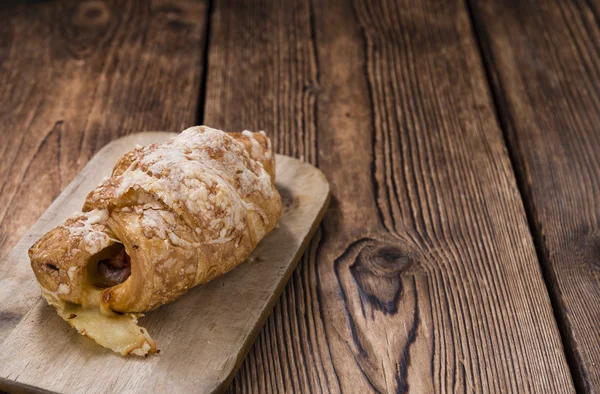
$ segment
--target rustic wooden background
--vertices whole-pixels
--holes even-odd
[[[226,0],[82,1],[4,1],[0,5],[0,259],[10,249],[97,150],[116,137],[143,130],[178,130],[201,123],[228,130],[264,129],[273,139],[277,152],[302,159],[319,167],[331,181],[333,201],[324,221],[232,385],[230,392],[571,392],[600,391],[600,165],[600,0],[469,0],[463,1],[405,0],[249,1]]]

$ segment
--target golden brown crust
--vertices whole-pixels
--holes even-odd
[[[274,186],[275,160],[269,139],[262,133],[227,133],[201,126],[188,129],[167,143],[137,147],[120,158],[109,177],[87,196],[83,211],[42,237],[29,251],[33,269],[41,286],[58,299],[84,305],[98,305],[107,310],[122,312],[141,312],[150,310],[175,299],[188,289],[223,274],[245,260],[263,236],[274,228],[282,212],[280,197]],[[104,290],[87,290],[90,284],[86,267],[91,258],[115,242],[122,242],[131,259],[131,275],[122,283]]]
[[[46,234],[29,249],[29,255],[31,262],[32,268],[40,285],[49,291],[54,292],[63,300],[76,303],[84,303],[85,295],[83,289],[86,273],[86,267],[91,257],[115,242],[115,236],[105,222],[108,217],[106,212],[96,210],[84,213],[78,213],[67,219],[63,225],[57,227]]]
[[[229,133],[227,134],[237,141],[242,143],[252,159],[261,163],[266,172],[270,175],[272,183],[275,184],[275,156],[272,149],[271,142],[264,132],[252,133],[248,131]]]

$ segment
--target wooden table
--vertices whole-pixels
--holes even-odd
[[[178,130],[201,123],[228,130],[263,129],[272,137],[277,151],[317,165],[331,181],[333,201],[323,223],[231,387],[231,392],[553,392],[600,392],[600,18],[600,0],[546,1],[467,0],[281,1],[33,1],[14,1],[0,4],[0,257],[4,256],[96,151],[114,138],[142,130]]]

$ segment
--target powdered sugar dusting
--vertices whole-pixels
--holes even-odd
[[[242,144],[221,131],[204,126],[187,128],[178,136],[163,144],[139,148],[141,153],[122,174],[99,186],[97,193],[102,196],[104,186],[107,190],[112,187],[112,199],[118,200],[127,194],[130,190],[143,191],[159,200],[174,213],[184,218],[191,228],[203,228],[201,233],[196,232],[197,242],[206,243],[216,243],[227,242],[243,233],[248,209],[256,210],[254,206],[250,206],[245,200],[250,194],[259,193],[266,199],[272,198],[275,192],[270,177],[261,164],[252,159]],[[146,236],[156,236],[182,246],[188,242],[176,235],[165,222],[166,218],[159,218],[157,213],[145,209],[141,223]],[[251,139],[253,148],[258,156],[262,148],[249,130],[242,133]]]
[[[255,158],[261,155],[262,149],[259,143],[254,137],[254,133],[248,130],[244,130],[241,134],[248,138],[249,138],[251,142],[251,146],[252,154]],[[268,150],[265,155],[267,159],[269,159],[271,154],[270,150]],[[264,136],[264,131],[263,134]]]
[[[58,287],[58,289],[57,293],[60,294],[65,294],[69,293],[70,289],[70,286],[64,283],[60,283]]]
[[[91,254],[95,254],[107,247],[113,242],[107,232],[107,228],[105,223],[109,216],[107,210],[104,209],[100,210],[94,210],[82,213],[77,213],[67,220],[64,227],[68,229],[72,236],[83,238],[84,249]]]
[[[76,273],[77,267],[75,266],[73,266],[69,268],[67,273],[70,280],[73,281],[75,276],[75,271]]]

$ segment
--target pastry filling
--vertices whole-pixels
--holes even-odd
[[[125,355],[132,353],[139,356],[144,356],[150,353],[157,353],[156,344],[145,329],[137,325],[137,319],[143,315],[134,313],[116,314],[109,316],[104,315],[99,308],[92,308],[66,302],[58,297],[56,293],[49,292],[42,286],[42,294],[47,301],[57,309],[58,314],[81,334],[90,337],[103,346]]]
[[[60,292],[51,292],[42,287],[42,294],[47,301],[57,309],[58,314],[81,334],[91,338],[103,346],[125,355],[130,354],[144,356],[150,353],[157,353],[156,344],[145,328],[139,326],[137,318],[144,316],[140,313],[119,313],[103,307],[101,299],[105,289],[125,282],[131,274],[131,260],[123,245],[117,241],[91,257],[87,263],[87,273],[81,284],[84,291],[82,297],[82,304],[68,302],[60,298]]]
[[[130,256],[127,254],[123,245],[119,243],[114,244],[92,257],[88,265],[88,271],[93,285],[99,288],[106,288],[114,286],[124,282],[131,274],[131,265]]]

